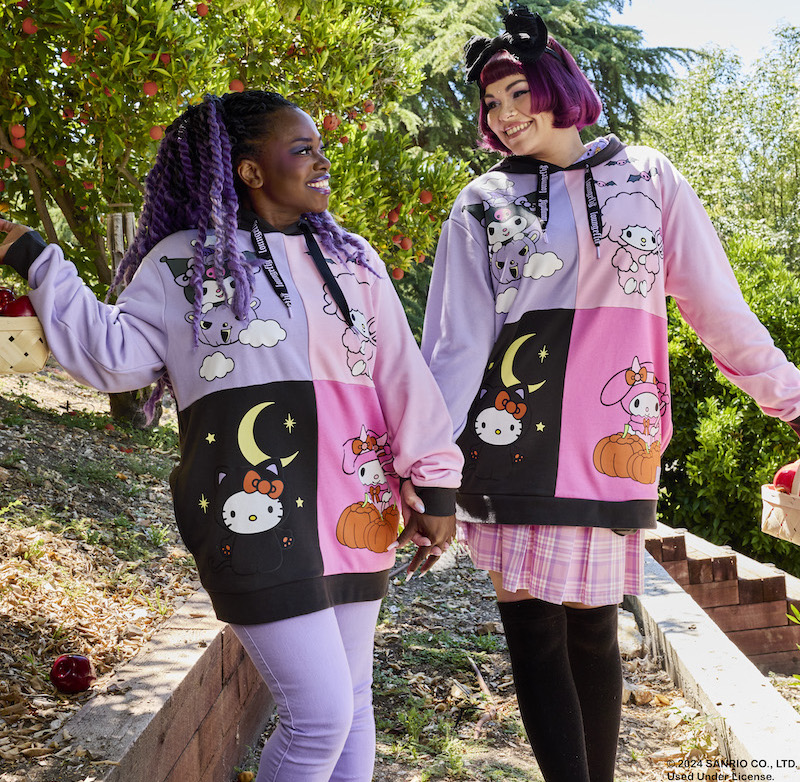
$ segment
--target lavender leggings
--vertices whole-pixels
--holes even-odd
[[[279,723],[263,750],[256,782],[369,782],[372,778],[375,750],[375,729],[372,702],[372,676],[374,632],[381,600],[341,605],[318,612],[260,625],[230,625],[267,684],[277,704]]]

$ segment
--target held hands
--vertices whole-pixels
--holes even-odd
[[[455,516],[438,516],[426,514],[422,500],[416,493],[411,481],[405,481],[401,489],[404,521],[404,528],[397,540],[390,548],[400,548],[410,541],[419,547],[408,566],[407,571],[409,578],[419,567],[421,575],[428,571],[449,546],[455,534]]]
[[[0,264],[4,263],[6,254],[11,245],[24,234],[32,229],[25,226],[11,222],[7,220],[0,218],[0,234],[6,233],[6,235],[0,245]]]

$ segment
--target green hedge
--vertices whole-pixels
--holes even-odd
[[[669,301],[669,349],[675,434],[664,456],[659,515],[664,524],[686,529],[716,544],[726,545],[763,562],[771,562],[794,575],[800,575],[800,547],[773,538],[760,531],[760,485],[770,482],[777,468],[800,457],[800,443],[787,424],[764,415],[752,400],[723,377],[712,362],[710,354],[680,316],[674,302]],[[730,240],[726,248],[746,300],[790,360],[800,364],[800,275],[787,269],[781,257],[773,254],[765,243],[757,238],[739,235]]]

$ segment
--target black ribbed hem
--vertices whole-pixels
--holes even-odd
[[[382,599],[387,594],[389,570],[376,573],[358,574],[339,574],[298,582],[287,583],[254,592],[242,593],[224,593],[207,590],[218,619],[224,622],[235,624],[261,624],[316,612],[336,605]]]
[[[456,489],[437,487],[414,487],[417,494],[422,500],[425,506],[425,513],[429,515],[440,516],[450,516],[454,514],[456,509]]]
[[[800,417],[799,417],[791,421],[787,422],[788,424],[800,438]]]
[[[624,530],[629,529],[656,528],[656,500],[635,500],[616,502],[567,498],[520,496],[497,496],[493,497],[458,493],[457,498],[457,516],[460,521],[475,523],[485,523],[595,527]]]
[[[8,250],[5,259],[5,264],[11,267],[26,280],[28,281],[29,269],[47,245],[44,239],[35,231],[29,231],[14,242]]]

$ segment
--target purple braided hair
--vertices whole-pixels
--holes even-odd
[[[220,96],[206,96],[201,104],[190,107],[168,127],[159,148],[155,162],[145,181],[145,197],[135,236],[116,272],[109,292],[123,288],[130,282],[145,256],[158,242],[177,231],[197,230],[190,283],[194,290],[193,336],[195,347],[199,344],[203,284],[206,260],[205,245],[209,229],[213,229],[216,239],[211,260],[219,280],[229,275],[234,281],[233,313],[241,320],[249,320],[255,270],[244,257],[237,242],[237,215],[244,186],[234,171],[242,157],[257,153],[260,143],[269,137],[272,129],[267,118],[276,111],[297,106],[276,93],[252,90]],[[304,215],[319,236],[322,247],[331,256],[344,258],[374,271],[369,263],[366,242],[340,227],[328,211]],[[165,371],[144,407],[148,420],[152,419],[165,390],[173,390],[170,379]]]

